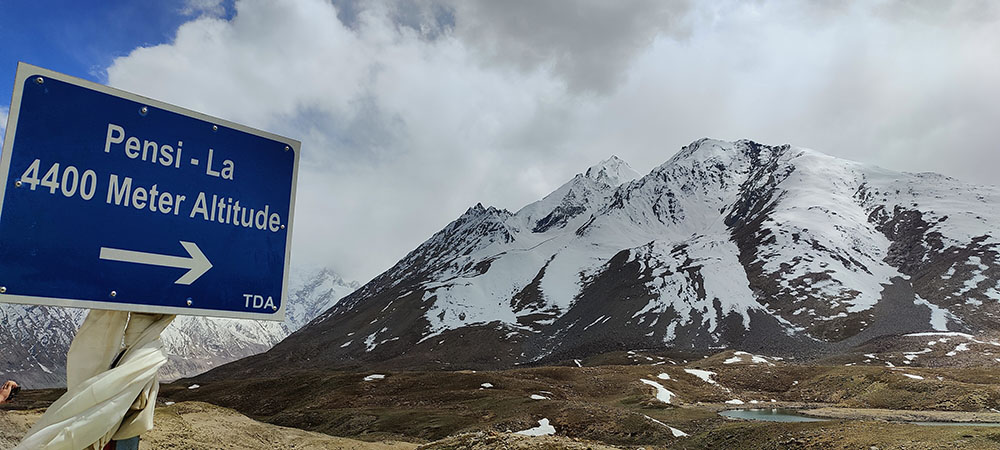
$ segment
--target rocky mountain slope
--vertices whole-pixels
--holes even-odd
[[[322,366],[460,367],[487,368],[564,361],[608,351],[641,348],[709,349],[730,348],[781,355],[818,356],[843,351],[882,336],[925,331],[957,331],[973,335],[1000,328],[1000,262],[997,255],[1000,232],[1000,192],[996,187],[974,186],[940,175],[902,173],[839,159],[805,148],[702,139],[685,147],[665,163],[641,178],[616,156],[586,170],[549,195],[515,213],[477,204],[386,271],[267,353],[235,364],[228,370]]]
[[[216,366],[267,350],[282,339],[303,326],[359,287],[359,283],[346,281],[329,269],[296,270],[290,275],[289,301],[284,322],[274,322],[189,316],[179,316],[164,332],[161,337],[168,354],[168,363],[160,371],[161,378],[168,380],[194,375]]]
[[[284,322],[272,322],[186,316],[178,316],[161,337],[168,354],[168,362],[160,371],[161,378],[167,380],[193,375],[228,362],[265,351],[333,305],[342,298],[360,286],[357,282],[345,281],[331,270],[325,269],[292,270],[289,292],[289,301]],[[0,373],[31,388],[65,385],[65,355],[78,327],[86,316],[86,310],[67,308],[5,304],[0,304]]]
[[[65,385],[65,365],[66,353],[79,326],[85,317],[87,310],[41,306],[34,306],[0,303],[0,372],[5,379],[13,379],[27,387],[43,387]]]

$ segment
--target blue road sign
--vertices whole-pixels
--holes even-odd
[[[23,63],[18,67],[0,163],[0,301],[6,302],[177,314],[283,320],[287,295],[288,268],[299,151],[299,142]]]

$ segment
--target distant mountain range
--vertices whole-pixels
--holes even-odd
[[[178,316],[161,337],[168,354],[168,362],[160,371],[161,379],[167,380],[194,375],[219,365],[266,350],[335,304],[342,298],[360,286],[357,282],[346,281],[327,268],[291,272],[289,298],[285,322],[274,322],[183,316]],[[54,307],[18,305],[0,303],[0,371],[0,376],[15,380],[30,388],[64,386],[66,353],[78,327],[86,315],[86,310]]]
[[[526,364],[558,363],[616,350],[668,348],[705,351],[728,348],[779,355],[818,356],[845,351],[882,336],[945,329],[974,334],[1000,330],[1000,191],[995,187],[977,186],[932,173],[902,173],[844,160],[804,148],[700,139],[642,177],[615,156],[581,173],[544,198],[515,212],[475,205],[390,268],[268,352],[225,366],[218,374],[317,367],[454,368],[503,368]]]

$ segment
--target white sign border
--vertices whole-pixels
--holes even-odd
[[[0,293],[0,303],[11,303],[152,313],[277,321],[284,321],[288,297],[288,286],[293,226],[301,143],[295,140],[159,101],[22,62],[18,62],[14,87],[2,149],[0,153],[0,216],[9,179],[9,172],[24,84],[32,77],[41,76],[139,103],[147,106],[172,112],[235,130],[280,142],[289,146],[294,155],[292,182],[289,204],[289,215],[286,227],[286,239],[280,308],[273,313],[261,313],[204,309],[192,307],[176,307],[130,303],[28,296]],[[0,279],[0,286],[6,286],[4,280]]]

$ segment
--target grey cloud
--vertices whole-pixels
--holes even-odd
[[[617,1],[587,0],[568,2],[554,0],[478,1],[453,0],[452,4],[456,11],[455,32],[463,41],[471,43],[482,53],[487,61],[512,64],[522,70],[550,69],[564,79],[571,90],[607,93],[621,81],[631,60],[652,42],[659,34],[683,38],[689,33],[688,15],[691,6],[687,0],[662,1],[658,0]]]
[[[937,171],[972,182],[996,184],[999,177],[982,163],[1000,159],[994,123],[1000,118],[1000,105],[991,100],[1000,97],[1000,85],[989,80],[1000,78],[1000,27],[996,20],[984,26],[960,26],[962,15],[943,17],[936,23],[891,20],[874,13],[870,3],[855,3],[829,10],[811,2],[729,2],[729,8],[698,13],[713,20],[699,22],[684,43],[661,38],[634,63],[629,80],[595,110],[577,121],[592,124],[567,135],[577,150],[625,147],[617,151],[637,168],[660,164],[679,146],[700,135],[728,139],[748,138],[769,143],[789,143],[816,149],[837,156],[898,170]]]
[[[310,151],[302,154],[302,162],[314,167],[334,171],[345,165],[373,165],[385,160],[397,157],[408,149],[405,143],[406,126],[401,118],[383,111],[376,98],[371,95],[359,95],[349,101],[345,110],[332,112],[313,107],[302,107],[291,116],[274,120],[272,127],[278,134],[307,136],[313,145]]]
[[[1000,15],[1000,5],[991,0],[973,0],[953,1],[931,0],[891,0],[881,3],[873,8],[875,13],[889,20],[905,22],[910,21],[917,21],[922,23],[947,27],[962,25],[988,24],[997,20]]]
[[[337,16],[344,25],[356,31],[365,11],[382,10],[396,26],[413,30],[423,37],[429,39],[435,39],[444,35],[453,29],[455,22],[454,10],[449,5],[433,0],[384,0],[374,1],[352,0],[332,0],[332,4],[337,10]]]

